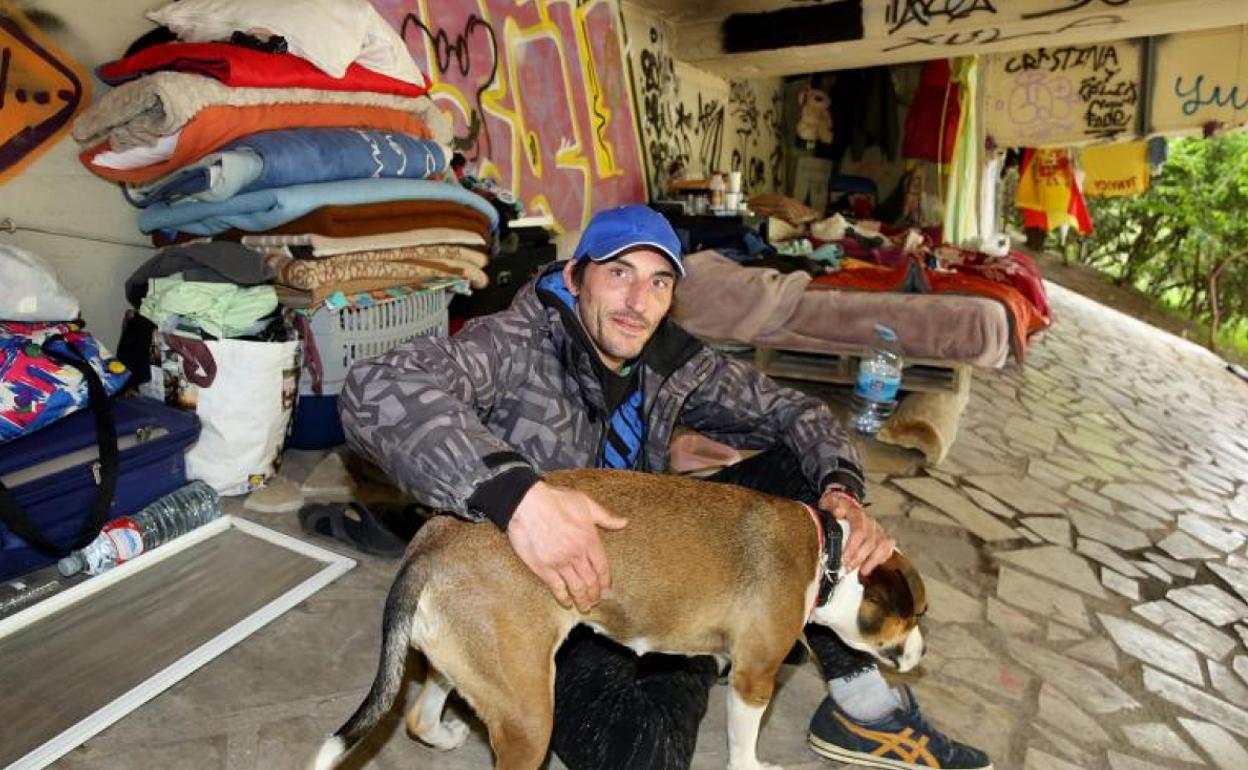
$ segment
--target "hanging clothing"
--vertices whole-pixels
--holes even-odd
[[[1028,148],[1024,150],[1021,173],[1015,202],[1023,211],[1024,227],[1052,230],[1068,224],[1082,234],[1088,234],[1094,229],[1075,175],[1070,153],[1066,149]]]
[[[831,148],[831,158],[838,166],[847,149],[854,160],[861,160],[866,149],[871,146],[879,146],[885,159],[893,160],[896,156],[900,132],[897,110],[897,98],[889,67],[874,67],[838,72],[832,94],[833,123],[836,128]]]
[[[1089,146],[1080,152],[1080,165],[1084,173],[1084,188],[1089,196],[1112,197],[1128,197],[1142,194],[1148,190],[1150,179],[1148,141]]]
[[[918,88],[907,110],[902,151],[902,158],[924,160],[943,164],[949,163],[953,156],[960,124],[962,96],[960,87],[953,79],[949,60],[938,59],[926,62],[923,67]]]
[[[945,242],[957,245],[966,243],[979,236],[979,222],[978,217],[980,156],[983,151],[983,138],[981,134],[981,117],[975,108],[978,79],[978,56],[957,58],[952,65],[952,77],[962,96],[956,143],[948,169],[947,188],[943,197],[945,205],[942,235]]]

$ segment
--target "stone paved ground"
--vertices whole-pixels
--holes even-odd
[[[876,491],[890,490],[874,505],[919,565],[932,593],[928,656],[915,687],[930,716],[993,751],[998,767],[1032,770],[1179,767],[1248,768],[1242,738],[1248,738],[1248,603],[1248,562],[1243,547],[1248,528],[1248,384],[1233,377],[1208,352],[1051,285],[1058,325],[1032,348],[1025,370],[977,374],[962,429],[946,463],[926,471],[877,469],[889,477]]]
[[[928,657],[919,671],[907,677],[932,721],[989,750],[1004,770],[1151,770],[1155,768],[1248,769],[1248,553],[1248,385],[1230,376],[1207,352],[1051,285],[1058,325],[1031,349],[1026,369],[977,373],[963,428],[948,460],[936,469],[921,470],[916,454],[872,444],[865,446],[873,506],[922,570],[930,592]],[[58,763],[66,768],[294,768],[303,766],[317,742],[357,705],[375,670],[379,612],[394,563],[365,557],[349,574]],[[804,749],[804,728],[822,692],[811,666],[787,670],[760,740],[761,756],[795,770],[834,767]],[[489,752],[479,731],[462,750],[444,756],[408,741],[392,719],[349,767],[461,769],[489,767]],[[716,687],[694,764],[698,770],[725,767],[724,687]],[[298,532],[291,514],[246,514],[275,529]],[[316,458],[292,453],[287,472],[299,480]]]

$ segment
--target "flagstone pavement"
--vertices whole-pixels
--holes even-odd
[[[976,373],[970,403],[948,460],[924,469],[917,454],[869,442],[862,445],[871,479],[871,507],[922,571],[929,590],[928,655],[919,670],[906,676],[931,722],[990,751],[999,770],[1152,770],[1156,768],[1248,769],[1248,411],[1248,385],[1227,373],[1217,358],[1195,346],[1050,284],[1057,325],[1031,348],[1025,368]],[[361,557],[357,569],[57,763],[65,768],[292,768],[304,766],[317,744],[357,706],[375,671],[381,605],[395,562]],[[786,669],[760,738],[760,757],[791,769],[835,768],[804,748],[805,727],[823,692],[812,665]],[[488,768],[489,750],[479,728],[465,748],[443,755],[406,739],[394,717],[348,765],[353,768]],[[701,733],[694,768],[725,768],[724,686],[718,686]],[[246,514],[264,524],[297,535],[293,514]],[[292,453],[286,470],[298,482],[316,458]]]

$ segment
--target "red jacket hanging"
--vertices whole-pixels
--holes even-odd
[[[952,80],[949,62],[945,58],[925,62],[921,75],[919,87],[909,107],[906,118],[902,152],[903,158],[926,160],[943,164],[948,163],[953,155],[959,126],[960,116],[961,86]]]

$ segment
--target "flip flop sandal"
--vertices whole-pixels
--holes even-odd
[[[298,513],[301,528],[308,533],[332,538],[366,554],[389,558],[398,558],[405,552],[407,543],[384,526],[367,507],[359,503],[313,503],[304,506]]]

